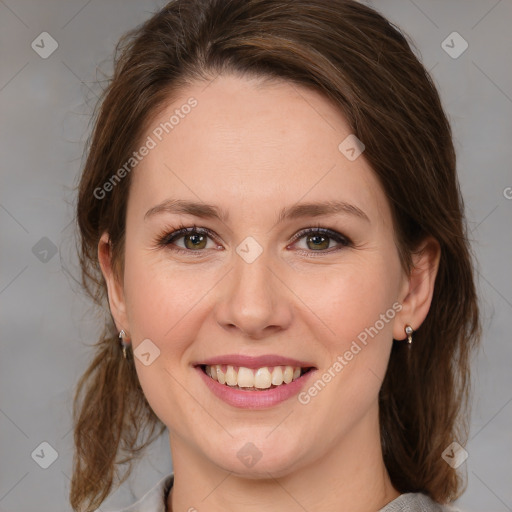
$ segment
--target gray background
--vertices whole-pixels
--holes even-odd
[[[0,512],[67,511],[72,452],[71,413],[72,389],[91,355],[88,345],[96,341],[100,320],[91,315],[90,305],[69,274],[77,276],[72,219],[75,197],[72,189],[78,176],[92,108],[101,86],[97,82],[109,77],[113,47],[121,34],[149,17],[164,1],[144,0],[78,0],[58,1],[0,0],[0,137],[1,159],[0,218],[1,247],[0,274]],[[443,1],[381,0],[372,4],[410,35],[438,86],[453,127],[458,157],[458,167],[475,253],[479,262],[478,275],[484,326],[483,349],[474,360],[475,392],[472,426],[465,469],[468,477],[468,489],[457,505],[468,512],[512,512],[512,380],[511,376],[512,248],[511,238],[512,188],[512,4],[511,0]],[[102,511],[132,503],[172,469],[167,439],[164,435],[147,452],[147,456],[136,466],[131,478],[102,505]],[[56,51],[44,60],[30,45],[43,32],[47,32],[59,43]],[[470,46],[456,59],[443,50],[442,42],[456,30]],[[43,458],[30,455],[41,451],[40,443],[48,442],[59,456],[46,470],[39,466]],[[462,40],[446,39],[454,52],[460,51]]]

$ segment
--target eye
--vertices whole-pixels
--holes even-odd
[[[219,247],[216,243],[213,247],[207,247],[208,238],[213,238],[212,232],[205,228],[199,228],[195,225],[191,227],[180,226],[169,234],[169,231],[157,238],[157,245],[168,247],[177,252],[185,253],[198,252],[198,253],[205,249]],[[183,239],[183,245],[179,246],[176,242]]]
[[[296,234],[294,238],[294,244],[303,239],[305,243],[305,247],[300,250],[310,254],[311,252],[326,253],[331,253],[339,250],[345,247],[351,246],[351,241],[346,237],[335,231],[326,228],[316,227],[303,230]],[[332,249],[332,241],[337,242],[340,247]]]

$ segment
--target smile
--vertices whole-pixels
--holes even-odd
[[[202,365],[201,368],[206,375],[219,383],[236,389],[248,391],[253,391],[273,389],[296,380],[313,368],[310,367],[306,368],[298,366],[266,366],[259,368],[249,368],[241,366],[227,365],[215,364],[217,365]]]

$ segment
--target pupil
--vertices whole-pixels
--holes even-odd
[[[199,234],[195,233],[197,234],[188,235],[188,240],[192,243],[193,247],[197,248],[198,246],[203,240],[205,238],[204,235]]]
[[[313,235],[309,237],[309,241],[313,243],[314,246],[318,248],[322,243],[325,244],[325,242],[327,239],[325,236],[321,235]]]

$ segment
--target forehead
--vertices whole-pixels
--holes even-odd
[[[150,149],[133,172],[129,208],[144,211],[169,197],[180,198],[219,204],[228,211],[235,209],[240,215],[267,209],[274,215],[276,210],[299,201],[342,200],[353,203],[376,220],[389,221],[390,215],[384,193],[363,155],[351,161],[338,147],[351,135],[351,129],[339,111],[325,98],[315,91],[284,81],[267,82],[231,76],[219,76],[211,82],[199,82],[188,86],[150,121],[142,142],[151,140]]]

